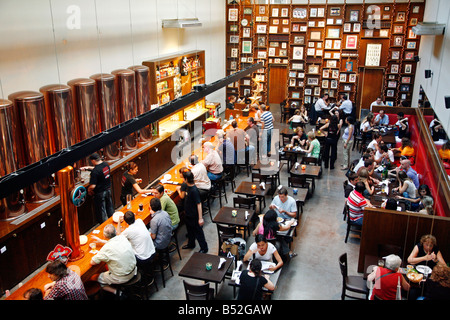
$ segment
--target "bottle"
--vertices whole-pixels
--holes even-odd
[[[229,119],[230,121],[233,120],[233,115],[230,115]]]
[[[388,173],[387,166],[384,166],[383,175],[382,173],[383,179],[383,180],[387,179]]]

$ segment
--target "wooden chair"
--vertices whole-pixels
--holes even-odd
[[[310,183],[305,179],[307,178],[296,176],[289,176],[288,179],[288,185],[289,187],[298,188],[304,188],[308,189],[307,197],[308,199],[311,195],[310,190]]]
[[[361,235],[362,231],[362,227],[352,222],[351,218],[350,220],[348,204],[346,202],[345,204],[344,210],[347,218],[347,228],[346,232],[345,243],[347,243],[348,237],[350,232],[353,232],[358,234]]]
[[[233,193],[236,187],[235,181],[236,173],[235,166],[233,165],[226,164],[224,165],[223,166],[223,173],[225,184],[226,184],[230,183],[232,190]]]
[[[348,276],[348,270],[347,253],[343,253],[339,258],[339,264],[343,281],[342,287],[341,300],[345,300],[345,297],[361,300],[368,300],[369,289],[367,287],[366,280],[361,276]],[[357,297],[347,294],[347,290],[348,291],[365,295],[365,298]]]
[[[362,137],[360,129],[361,122],[360,121],[356,121],[354,125],[354,130],[353,134],[354,142],[352,149],[353,150],[355,150],[355,146],[359,152],[361,152],[362,146]]]
[[[238,208],[243,208],[253,210],[256,212],[256,196],[250,197],[245,197],[239,196],[233,198],[233,207]],[[254,225],[254,220],[257,216],[255,213],[251,218],[250,216],[250,220]],[[248,233],[250,236],[250,230],[248,227]],[[245,230],[243,230],[244,234],[245,236]]]
[[[183,279],[183,284],[185,292],[186,298],[186,300],[213,300],[214,298],[214,289],[210,287],[209,283],[201,284],[195,284],[189,283],[184,280]]]

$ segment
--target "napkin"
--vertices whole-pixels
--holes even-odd
[[[243,262],[242,261],[238,261],[236,265],[236,269],[234,270],[240,270],[241,265],[242,267]]]
[[[295,164],[295,170],[297,170],[299,165],[299,164],[297,161]]]
[[[224,262],[225,264],[226,260],[227,259],[222,258],[221,257],[218,265],[218,269],[222,269],[221,268]]]
[[[265,184],[266,183],[262,182],[260,184],[261,189],[265,190]]]
[[[245,211],[245,220],[247,220],[249,215],[248,211]]]

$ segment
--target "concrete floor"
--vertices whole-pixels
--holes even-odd
[[[338,261],[339,256],[346,251],[348,255],[349,275],[357,275],[357,264],[359,253],[359,237],[350,235],[348,242],[344,243],[346,228],[346,223],[343,219],[342,212],[344,202],[342,182],[346,179],[345,172],[339,169],[342,159],[342,143],[339,142],[336,169],[332,170],[323,168],[322,178],[316,181],[316,189],[313,197],[307,200],[297,230],[297,234],[292,244],[292,248],[299,255],[292,259],[283,268],[277,288],[272,297],[273,300],[340,300],[342,281]],[[198,244],[194,250],[181,250],[182,260],[180,261],[175,251],[172,255],[172,264],[174,276],[170,276],[170,271],[165,271],[166,287],[163,288],[160,275],[156,275],[159,291],[152,291],[149,300],[185,300],[185,295],[182,281],[184,278],[177,276],[179,272],[192,253],[199,250]],[[205,221],[204,230],[209,247],[209,253],[218,254],[218,243],[216,226],[207,214]],[[216,299],[229,300],[233,299],[232,289],[226,280],[219,287]],[[279,106],[275,105],[271,108],[275,118],[275,129],[282,129],[288,125],[280,123]],[[288,173],[284,166],[281,173],[281,184],[287,185]],[[250,181],[245,172],[241,172],[236,179],[236,185],[245,180]],[[232,205],[233,194],[230,187],[227,187],[227,193],[228,205]],[[182,246],[185,242],[185,228],[179,231],[179,240]],[[213,216],[219,211],[219,203],[216,199],[212,205]],[[360,156],[355,150],[351,158],[355,159]],[[253,242],[254,238],[250,237],[247,241],[247,247]],[[193,283],[200,283],[192,279],[184,279]],[[270,205],[271,197],[267,197],[266,203]]]

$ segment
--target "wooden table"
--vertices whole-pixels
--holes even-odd
[[[277,181],[278,185],[280,182],[280,174],[279,174],[284,164],[279,161],[274,161],[272,160],[267,163],[262,163],[259,159],[258,162],[251,168],[256,171],[261,175],[270,177],[272,181],[272,185],[273,187]]]
[[[260,204],[259,207],[260,208],[260,212],[262,212],[262,203],[263,201],[265,205],[265,197],[268,193],[269,189],[267,187],[263,190],[259,185],[259,183],[255,182],[246,181],[242,181],[238,187],[233,191],[237,194],[240,194],[248,196],[256,196],[258,199]],[[252,185],[256,185],[256,189],[252,190]]]
[[[249,236],[250,235],[249,224],[255,214],[255,210],[242,208],[237,208],[224,206],[218,212],[213,219],[214,223],[222,224],[230,226],[235,226],[239,228],[244,228],[244,239],[245,237],[245,230],[247,230]],[[232,213],[233,209],[237,211],[237,215],[233,217]],[[246,220],[245,216],[245,212],[248,212],[248,216]]]
[[[299,146],[295,147],[290,148],[292,147],[285,146],[283,151],[288,154],[291,154],[295,159],[292,160],[293,163],[298,162],[299,162],[299,156],[303,156],[306,155],[306,152],[305,152],[303,147],[299,147],[303,150],[297,149],[298,147]],[[290,160],[288,160],[288,167],[287,169],[289,173],[290,169],[291,171],[292,165],[290,165]]]
[[[218,285],[224,280],[226,273],[232,264],[234,260],[232,258],[222,257],[215,255],[205,253],[195,252],[186,263],[179,273],[179,276],[185,277],[193,279],[200,280],[207,282],[211,282],[215,283],[215,291],[217,295]],[[221,258],[226,260],[222,265],[221,269],[217,269]],[[208,271],[206,268],[206,263],[212,263],[212,269]]]
[[[276,289],[282,269],[283,268],[279,268],[273,273],[267,273],[269,276],[270,281],[274,284],[275,288]],[[236,288],[240,288],[240,284],[237,284],[234,280],[230,280],[228,284],[233,287],[233,294],[235,298],[236,296]],[[249,263],[250,262],[247,261],[243,262],[241,267],[240,270],[244,270],[248,268]],[[263,292],[272,293],[274,292],[263,287]]]
[[[305,165],[305,169],[303,171],[302,166],[304,166],[300,164],[297,169],[295,169],[295,165],[290,171],[291,174],[307,178],[312,180],[312,188],[311,193],[313,193],[315,189],[315,179],[319,177],[320,170],[321,166],[311,165]]]

